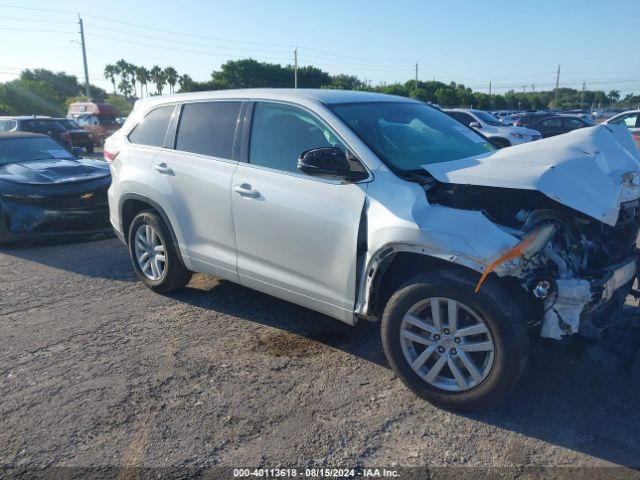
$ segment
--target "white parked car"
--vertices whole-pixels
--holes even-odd
[[[165,293],[184,287],[194,272],[205,272],[290,301],[353,325],[360,320],[381,321],[383,349],[395,373],[416,394],[437,405],[455,410],[476,410],[490,406],[512,388],[526,365],[530,339],[536,335],[558,339],[571,335],[598,336],[620,308],[636,277],[637,251],[634,244],[639,228],[640,156],[629,148],[629,133],[622,127],[600,126],[498,151],[481,135],[433,107],[411,99],[364,92],[274,89],[204,92],[154,97],[139,101],[121,129],[107,140],[104,153],[113,174],[108,194],[111,224],[128,249],[138,279],[156,292]]]
[[[610,124],[617,125],[615,124],[625,125],[628,129],[632,136],[637,146],[640,150],[640,110],[631,110],[619,114],[606,120],[603,124]]]
[[[488,112],[482,110],[468,109],[446,109],[445,112],[466,125],[479,131],[501,148],[541,139],[541,133],[531,129],[505,124]]]

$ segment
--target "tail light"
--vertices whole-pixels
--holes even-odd
[[[112,162],[117,156],[119,152],[110,151],[106,149],[104,149],[103,152],[103,156],[105,161],[110,162]]]

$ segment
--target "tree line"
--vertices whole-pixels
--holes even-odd
[[[622,99],[619,90],[612,90],[607,93],[601,90],[579,90],[568,88],[559,88],[557,103],[554,91],[518,92],[511,90],[503,94],[491,94],[475,91],[461,83],[451,82],[409,80],[402,83],[382,84],[374,86],[353,75],[343,74],[332,75],[314,66],[298,67],[297,75],[299,88],[322,88],[370,91],[410,97],[448,107],[469,107],[491,110],[509,109],[518,110],[549,108],[567,109],[584,108],[637,108],[640,104],[640,95],[628,94]],[[175,68],[170,66],[162,68],[157,65],[147,69],[121,59],[104,67],[104,76],[112,85],[112,94],[92,84],[91,89],[93,99],[110,102],[124,115],[128,114],[137,98],[166,93],[243,88],[289,88],[293,86],[295,70],[293,66],[260,62],[253,59],[232,60],[225,63],[205,81],[195,81],[187,74],[179,74]],[[7,115],[36,114],[58,116],[64,115],[70,102],[87,98],[81,96],[84,88],[76,76],[44,69],[23,70],[18,79],[0,84],[0,114]]]
[[[162,68],[156,64],[148,70],[145,66],[138,66],[128,62],[124,59],[120,59],[116,63],[106,65],[103,72],[104,78],[108,80],[112,83],[114,95],[118,93],[128,98],[149,96],[148,85],[151,83],[155,88],[153,95],[162,95],[166,86],[170,93],[174,93],[176,84],[180,87],[181,91],[188,91],[189,86],[194,82],[188,74],[184,74],[180,75],[176,69],[170,66]],[[137,86],[141,88],[138,96]]]

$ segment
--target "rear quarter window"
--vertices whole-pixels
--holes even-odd
[[[156,108],[149,112],[133,129],[127,137],[131,143],[141,145],[159,147],[163,147],[169,125],[174,109],[174,104]]]
[[[176,150],[227,159],[231,159],[233,155],[234,140],[240,107],[240,102],[216,101],[218,102],[203,102],[184,104],[177,132]]]

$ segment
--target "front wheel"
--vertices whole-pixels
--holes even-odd
[[[488,408],[509,391],[519,378],[526,364],[529,348],[528,332],[522,311],[507,292],[494,282],[486,281],[478,294],[474,292],[476,279],[471,271],[445,270],[417,276],[409,281],[392,296],[385,309],[382,321],[382,340],[387,358],[398,377],[415,393],[436,406],[455,411],[476,411]]]
[[[128,246],[133,267],[139,279],[152,290],[159,293],[168,293],[183,288],[190,280],[191,274],[182,263],[167,227],[154,210],[146,210],[137,214],[131,223],[128,234]]]

